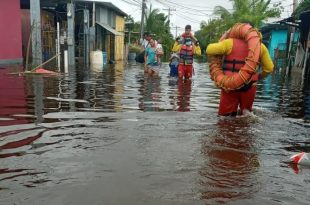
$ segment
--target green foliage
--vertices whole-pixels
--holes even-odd
[[[283,8],[280,2],[271,5],[271,0],[234,0],[233,3],[233,9],[234,9],[230,16],[227,16],[231,18],[230,19],[231,26],[235,23],[242,21],[248,21],[252,23],[255,27],[260,27],[264,20],[265,20],[271,17],[279,17]]]
[[[299,17],[302,12],[310,10],[310,0],[304,0],[301,2],[300,3],[296,9],[293,13],[292,15],[294,19],[299,19]]]
[[[174,40],[173,41],[173,36],[170,31],[170,28],[168,20],[168,16],[163,13],[159,13],[159,9],[152,9],[152,7],[149,8],[148,14],[146,19],[145,30],[146,31],[150,32],[152,34],[154,39],[156,40],[160,39],[162,42],[163,48],[166,56],[170,55],[170,53]]]
[[[142,50],[140,46],[134,44],[130,44],[129,47],[129,51],[130,53],[134,53],[139,54]]]
[[[224,20],[220,19],[211,19],[213,20],[209,20],[206,25],[203,25],[200,30],[195,33],[196,38],[200,41],[201,48],[203,49],[203,52],[209,43],[218,41],[219,37],[227,30],[227,26],[225,26]]]
[[[140,37],[140,23],[138,22],[134,22],[134,21],[133,17],[129,15],[125,17],[125,31],[129,32],[130,30],[131,34],[131,42],[134,42],[139,41]],[[125,42],[129,42],[128,37],[128,35],[126,35],[125,38]]]
[[[262,25],[263,21],[271,17],[279,17],[283,8],[281,5],[281,2],[271,5],[271,0],[232,0],[233,8],[232,12],[221,6],[216,6],[214,9],[214,15],[220,17],[215,19],[210,20],[205,24],[201,24],[201,29],[197,36],[202,45],[206,45],[212,42],[216,42],[225,31],[238,22],[242,22],[246,21],[251,23],[258,28]]]
[[[169,27],[168,17],[164,13],[160,13],[158,9],[152,9],[152,7],[151,6],[149,10],[147,13],[147,17],[146,19],[144,31],[147,31],[151,33],[152,37],[156,40],[160,39],[162,42],[163,47],[165,54],[165,59],[167,59],[170,54],[171,49],[174,41],[173,36],[170,31],[170,25]],[[140,22],[134,22],[134,19],[130,16],[129,16],[125,18],[126,25],[125,28],[126,31],[132,31],[131,36],[131,42],[134,42],[139,41],[140,37]],[[139,46],[131,44],[129,47],[130,52],[140,53],[141,49]],[[127,35],[125,41],[128,42]]]

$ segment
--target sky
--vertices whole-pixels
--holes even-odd
[[[217,17],[212,14],[215,6],[222,6],[229,10],[232,9],[231,1],[227,0],[146,0],[147,7],[157,8],[162,13],[168,15],[168,11],[170,7],[170,22],[171,30],[172,34],[179,34],[184,31],[185,25],[190,24],[192,27],[193,32],[199,30],[201,21],[207,21],[210,19]],[[101,0],[104,1],[110,2],[112,3],[126,13],[132,16],[135,21],[141,21],[142,0]],[[282,6],[284,7],[284,11],[281,15],[281,18],[286,18],[290,16],[292,12],[293,8],[293,0],[271,0],[272,3],[282,2]]]

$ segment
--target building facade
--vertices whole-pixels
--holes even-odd
[[[22,44],[21,21],[20,4],[20,0],[12,0],[8,1],[0,1],[0,64],[22,63],[23,58],[22,53]]]
[[[88,56],[90,51],[99,50],[105,53],[106,61],[111,62],[122,60],[124,59],[124,28],[125,22],[124,18],[128,15],[110,2],[101,2],[84,0],[77,0],[72,3],[74,10],[74,28],[73,35],[69,36],[67,26],[69,22],[67,4],[66,0],[51,1],[47,0],[40,0],[40,8],[32,10],[30,0],[11,0],[9,1],[0,1],[0,64],[12,64],[25,62],[26,57],[28,52],[30,62],[32,58],[31,45],[29,47],[28,42],[32,43],[31,39],[31,21],[30,19],[31,13],[39,13],[41,33],[41,39],[37,39],[42,46],[42,58],[44,62],[56,55],[57,21],[60,25],[60,43],[62,58],[64,58],[63,54],[69,44],[67,39],[73,39],[73,43],[75,48],[74,56],[70,58],[83,57]],[[81,12],[81,8],[88,11],[88,27],[85,27],[85,15]],[[89,50],[84,50],[87,44]]]

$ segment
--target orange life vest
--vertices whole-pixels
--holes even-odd
[[[239,39],[245,41],[248,46],[248,52],[246,56],[241,60],[245,61],[244,65],[239,69],[239,72],[232,72],[231,70],[232,75],[228,75],[223,72],[223,61],[222,63],[223,56],[215,55],[211,56],[211,61],[209,65],[211,78],[215,83],[219,87],[227,91],[236,90],[245,87],[250,87],[253,82],[257,80],[257,67],[259,64],[260,59],[261,41],[261,35],[258,30],[254,28],[250,25],[245,23],[236,23],[230,30],[222,39],[226,38]],[[243,47],[237,42],[233,42],[233,48],[232,54],[234,59],[235,53],[239,51],[240,47]]]
[[[181,36],[184,38],[191,38],[191,34],[190,33],[186,33],[184,32]]]
[[[225,75],[232,76],[234,72],[239,72],[240,68],[245,64],[245,58],[247,57],[248,53],[248,46],[246,42],[240,39],[233,38],[233,45],[231,53],[229,55],[225,56],[223,64],[223,68]],[[258,81],[258,73],[254,74],[252,78],[252,83],[254,80],[254,82]]]
[[[183,44],[181,45],[180,54],[180,63],[183,63],[187,65],[192,64],[193,64],[193,47],[192,45],[188,46],[188,45]]]

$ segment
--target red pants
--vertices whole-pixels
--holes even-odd
[[[192,86],[191,88],[192,82],[192,81],[188,79],[184,80],[184,81],[180,79],[178,81],[178,99],[177,104],[178,106],[177,111],[184,112],[190,111],[190,100],[191,92]]]
[[[179,78],[183,78],[183,77],[187,78],[187,79],[192,77],[193,67],[193,65],[192,64],[186,65],[182,63],[180,63],[178,69],[178,76]]]
[[[256,86],[252,86],[249,90],[245,91],[231,91],[227,92],[223,90],[221,90],[221,92],[219,110],[218,114],[224,116],[233,116],[237,115],[238,109],[239,106],[240,108],[240,113],[238,114],[242,114],[243,110],[247,110],[252,111],[252,108],[256,93]]]

